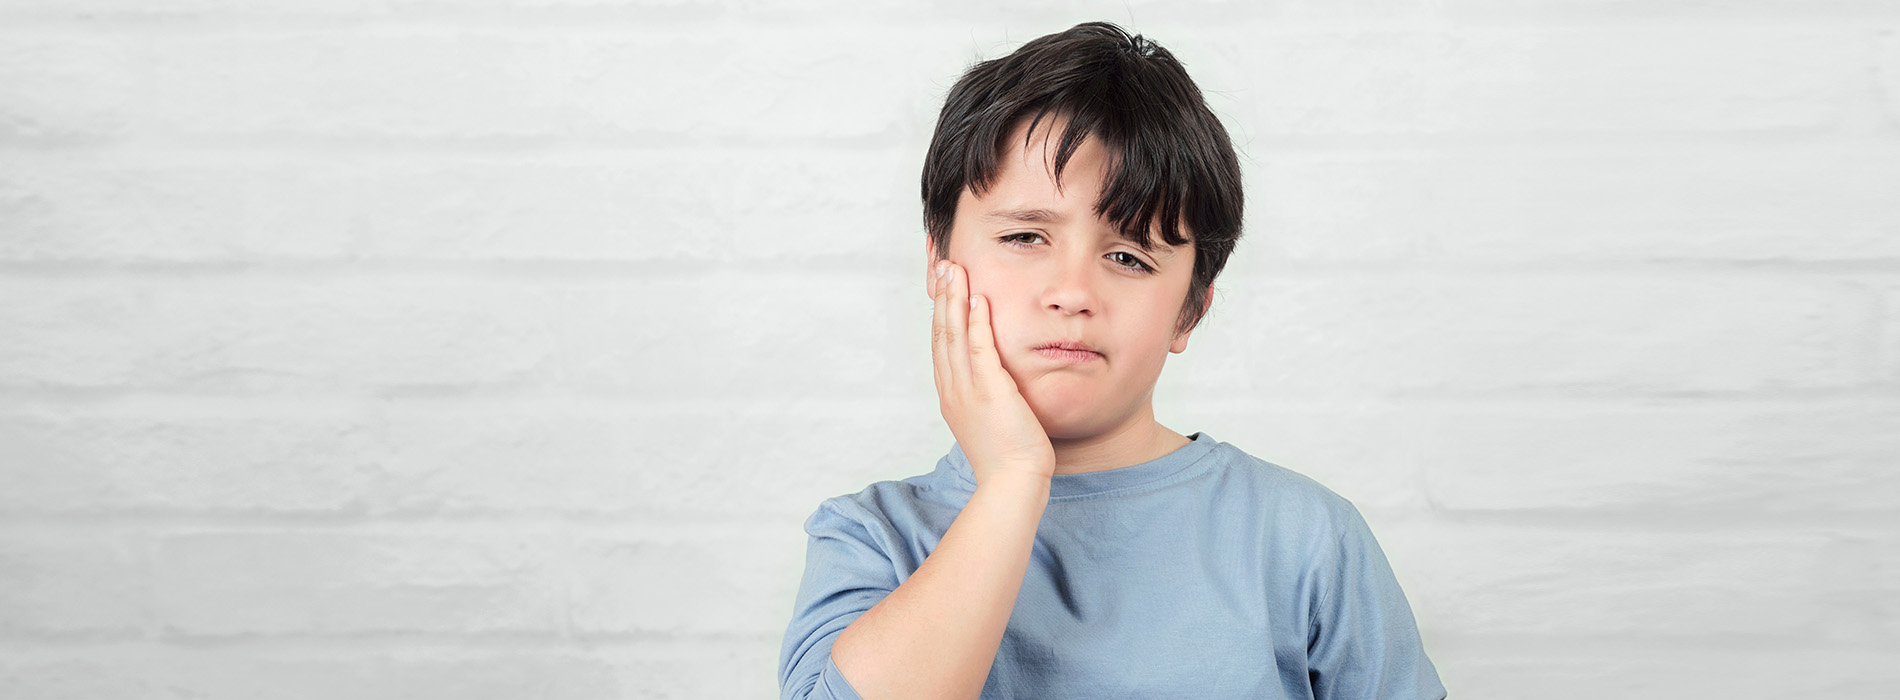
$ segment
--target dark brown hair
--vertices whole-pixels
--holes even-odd
[[[947,257],[957,205],[965,187],[981,196],[994,180],[1009,146],[1005,141],[1016,126],[1028,118],[1030,136],[1046,114],[1068,118],[1053,165],[1057,184],[1068,160],[1088,136],[1096,136],[1109,154],[1107,183],[1093,211],[1117,227],[1122,237],[1149,251],[1155,221],[1168,245],[1180,245],[1192,238],[1195,252],[1192,280],[1176,326],[1176,336],[1198,326],[1209,285],[1218,276],[1242,232],[1243,194],[1238,159],[1227,133],[1182,65],[1165,48],[1110,23],[1089,21],[1062,32],[1031,39],[1006,57],[974,63],[946,96],[925,160],[921,184],[925,226],[938,257]]]

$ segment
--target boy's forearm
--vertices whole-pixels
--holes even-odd
[[[841,674],[865,700],[976,700],[984,686],[1025,576],[1035,534],[1049,496],[1050,480],[1032,475],[993,473],[980,485],[932,553],[906,581],[848,626],[834,643],[831,655]]]

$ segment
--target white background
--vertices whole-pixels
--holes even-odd
[[[1900,2],[1856,1],[1401,0],[1159,3],[625,2],[574,0],[6,0],[0,3],[0,698],[776,698],[778,653],[805,555],[802,522],[822,499],[927,471],[950,446],[931,382],[918,175],[942,97],[966,65],[1085,20],[1114,20],[1175,52],[1234,136],[1247,176],[1247,229],[1187,354],[1172,357],[1156,394],[1160,422],[1184,434],[1199,431],[1317,479],[1361,506],[1399,575],[1445,684],[1458,699],[1893,697],[1900,678],[1900,277]]]

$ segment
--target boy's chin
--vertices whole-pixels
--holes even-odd
[[[1091,416],[1089,420],[1057,421],[1042,421],[1042,426],[1045,433],[1052,441],[1072,441],[1092,439],[1109,432],[1113,423]]]
[[[1046,434],[1053,440],[1070,440],[1092,437],[1107,430],[1107,418],[1100,413],[1103,403],[1068,392],[1058,396],[1042,396],[1032,392],[1024,396]]]

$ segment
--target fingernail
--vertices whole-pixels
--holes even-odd
[[[972,295],[969,300],[969,307],[973,310],[976,304],[977,295]]]
[[[937,277],[940,279],[944,277],[948,270],[948,263],[945,261],[940,261],[937,265]]]

